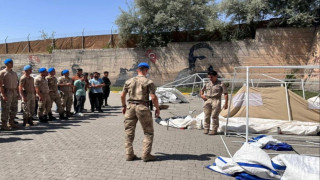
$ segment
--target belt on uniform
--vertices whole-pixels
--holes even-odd
[[[216,97],[206,97],[209,99],[220,99],[222,97],[220,96]]]
[[[4,88],[5,91],[16,91],[18,89],[16,88]]]
[[[142,105],[149,106],[149,103],[145,102],[128,102],[129,104]]]

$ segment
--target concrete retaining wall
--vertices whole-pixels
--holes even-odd
[[[316,35],[313,28],[277,28],[273,29],[258,29],[254,40],[249,40],[226,42],[199,42],[177,43],[170,43],[166,48],[154,48],[148,49],[130,48],[108,49],[84,50],[57,50],[50,54],[1,54],[0,59],[13,58],[15,65],[15,70],[21,71],[23,66],[27,64],[32,64],[35,69],[42,67],[55,67],[58,72],[64,69],[72,70],[75,74],[75,69],[79,67],[83,68],[85,72],[91,72],[96,71],[101,72],[106,71],[110,71],[110,78],[113,84],[122,85],[125,80],[131,77],[135,74],[135,67],[140,62],[147,62],[151,65],[150,78],[154,80],[157,85],[161,85],[195,72],[205,72],[210,65],[220,73],[232,73],[235,66],[274,65],[306,65],[308,63]]]

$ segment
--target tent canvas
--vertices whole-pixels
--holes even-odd
[[[271,119],[284,120],[288,121],[289,120],[287,108],[285,87],[273,87],[263,88],[249,87],[249,117],[256,118]],[[308,102],[298,95],[290,90],[288,90],[288,96],[291,116],[293,121],[314,122],[320,123],[319,113],[319,109],[309,109]],[[246,100],[245,97],[246,92],[246,88],[244,85],[233,97],[230,106],[230,117],[246,117],[246,109],[245,104]],[[228,117],[228,109],[221,111],[220,115],[224,117]]]

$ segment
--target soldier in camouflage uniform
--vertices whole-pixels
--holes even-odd
[[[216,71],[211,71],[207,73],[210,80],[202,89],[200,93],[201,94],[201,98],[205,101],[204,106],[205,119],[204,120],[204,134],[215,135],[217,134],[217,132],[219,125],[219,114],[221,110],[221,97],[223,93],[225,98],[225,103],[223,108],[226,109],[228,108],[228,96],[227,87],[222,83],[218,80],[218,76]],[[209,133],[209,129],[211,130]]]
[[[59,114],[59,119],[63,119],[67,120],[68,118],[64,116],[64,111],[62,107],[61,97],[60,96],[58,92],[58,87],[57,83],[58,81],[56,77],[55,76],[56,73],[54,68],[49,68],[48,71],[49,75],[46,78],[46,79],[48,82],[49,89],[49,93],[51,101],[51,108],[54,101],[57,106],[57,110]],[[51,109],[50,110],[48,114],[49,116],[49,120],[55,120],[55,118],[53,116]]]
[[[6,59],[4,62],[6,68],[0,71],[0,91],[2,95],[1,102],[2,109],[1,118],[2,124],[1,129],[4,130],[12,130],[9,128],[18,128],[20,127],[14,123],[14,118],[16,117],[18,106],[18,99],[20,99],[19,95],[18,94],[18,78],[17,73],[12,70],[13,66],[13,62],[12,59]],[[10,127],[8,127],[7,123],[9,119],[9,123]]]
[[[67,117],[71,117],[72,115],[70,111],[71,111],[71,107],[73,103],[73,95],[74,87],[72,83],[72,79],[69,76],[69,71],[67,70],[63,70],[62,73],[63,76],[58,79],[58,85],[60,88],[62,96],[61,95],[62,101],[62,106],[64,110],[66,107],[66,111]]]
[[[34,78],[29,75],[32,73],[32,67],[29,65],[25,65],[24,68],[25,73],[24,74],[20,79],[19,88],[19,92],[22,100],[23,116],[23,126],[24,126],[28,127],[29,125],[34,126],[32,125],[37,125],[32,121],[32,117],[34,113],[35,107],[35,95]]]
[[[152,80],[147,79],[146,76],[148,72],[150,66],[146,63],[140,63],[137,70],[138,76],[130,79],[126,81],[122,91],[121,100],[123,107],[122,111],[125,116],[125,120],[124,122],[126,138],[125,137],[126,159],[127,161],[131,161],[137,158],[133,150],[133,143],[135,132],[136,125],[139,120],[144,132],[145,137],[144,138],[143,148],[142,159],[144,162],[157,160],[157,158],[151,154],[154,132],[152,116],[151,112],[148,108],[149,94],[156,108],[155,115],[157,118],[160,114],[160,111],[157,97],[155,94],[155,86]],[[127,107],[126,103],[126,98],[127,93],[129,94],[128,105]]]
[[[35,79],[35,86],[36,92],[39,98],[39,105],[38,111],[39,121],[45,123],[47,123],[48,122],[47,115],[51,109],[51,100],[49,95],[49,91],[48,80],[47,82],[46,77],[48,74],[46,68],[40,68],[39,71],[40,75]]]

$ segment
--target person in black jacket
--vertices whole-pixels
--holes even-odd
[[[103,88],[103,97],[105,102],[105,106],[109,106],[108,103],[107,103],[110,92],[110,87],[111,83],[108,77],[109,76],[109,72],[107,71],[104,72],[104,77],[102,79],[105,85]]]

